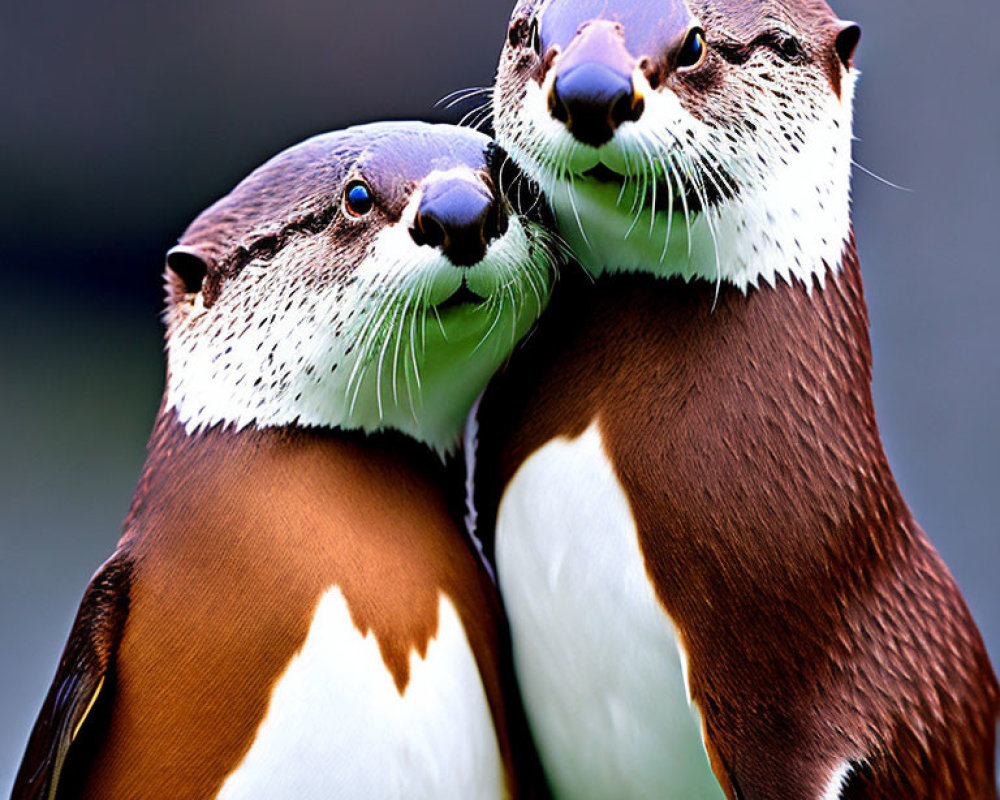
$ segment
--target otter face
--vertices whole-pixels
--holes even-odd
[[[219,423],[262,427],[293,424],[366,430],[397,429],[444,452],[456,443],[472,401],[546,306],[553,274],[553,255],[545,230],[501,197],[489,139],[466,129],[410,123],[363,126],[313,138],[273,158],[197,219],[168,256],[168,403],[190,430]]]
[[[657,274],[731,281],[741,288],[778,278],[810,281],[838,265],[849,233],[849,187],[852,97],[855,75],[851,65],[860,30],[838,20],[822,0],[522,0],[515,10],[499,68],[494,100],[497,140],[540,186],[554,208],[560,232],[590,271],[644,270]]]

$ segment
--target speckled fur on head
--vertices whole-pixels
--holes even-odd
[[[730,282],[743,290],[763,282],[802,280],[808,287],[839,266],[850,230],[850,155],[853,94],[856,74],[851,61],[858,27],[840,21],[824,2],[725,0],[599,2],[560,0],[523,0],[514,11],[508,40],[501,57],[494,101],[497,139],[525,171],[538,181],[554,208],[561,233],[590,272],[645,271],[660,275]],[[606,53],[614,52],[623,71],[629,67],[640,115],[619,124],[610,140],[595,147],[579,140],[550,112],[551,91],[563,57],[594,23],[607,24]],[[688,70],[668,63],[679,40],[661,41],[664,21],[673,15],[680,31],[703,28],[707,42],[705,61]]]
[[[488,139],[470,130],[416,123],[364,125],[320,136],[285,151],[257,170],[192,224],[167,262],[168,383],[166,404],[190,430],[228,423],[238,428],[294,425],[367,430],[397,429],[445,453],[456,444],[471,402],[546,306],[554,263],[547,233],[533,221],[507,207],[509,225],[489,246],[481,262],[459,269],[436,247],[417,244],[411,232],[427,181],[443,176],[476,185],[478,191],[496,195]],[[374,194],[374,208],[362,219],[344,210],[344,188],[354,180],[365,180]],[[445,303],[465,287],[483,301]]]

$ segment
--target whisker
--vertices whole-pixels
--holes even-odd
[[[350,394],[352,383],[354,387],[349,414],[353,415],[361,389],[371,367],[372,355],[378,341],[378,321],[385,315],[387,307],[390,301],[389,297],[378,298],[377,287],[377,285],[370,288],[369,298],[377,298],[363,325],[356,342],[356,356],[355,365],[349,378],[346,389]]]
[[[402,342],[402,331],[403,333],[407,308],[405,299],[403,303],[399,304],[390,321],[390,336],[395,338],[395,343],[391,375],[393,402],[397,407],[399,404],[398,393],[398,370],[399,354]],[[397,325],[397,315],[399,318],[399,324]]]
[[[620,207],[621,203],[634,169],[631,163],[630,155],[626,152],[625,156],[626,164],[626,175],[622,182],[618,196],[616,200],[616,207]]]
[[[683,167],[672,152],[668,150],[667,155],[668,159],[673,167],[678,180],[679,190],[677,193],[681,201],[685,221],[687,237],[687,257],[689,262],[692,255],[692,230],[689,205],[687,201],[686,181],[686,175],[684,174]]]
[[[438,325],[438,327],[445,342],[448,342],[448,338],[443,325],[437,306],[432,306],[433,313]]]
[[[497,297],[496,301],[497,309],[496,315],[488,330],[484,333],[480,340],[470,353],[474,355],[480,350],[492,334],[502,317],[503,307],[502,298]],[[492,303],[493,298],[491,298]]]
[[[576,189],[575,180],[572,173],[567,173],[570,175],[569,190],[569,197],[571,206],[578,228],[585,243],[590,250],[593,251],[593,247],[589,240],[583,227],[579,212],[577,206],[575,197]]]
[[[902,186],[892,182],[884,178],[860,164],[860,163],[853,159],[851,160],[852,165],[870,177],[878,181],[891,188],[908,193],[914,193],[913,189]]]
[[[722,273],[718,242],[711,208],[708,202],[707,192],[702,171],[687,167],[685,171],[691,182],[692,187],[698,199],[702,209],[701,218],[705,221],[712,239],[716,271],[715,291],[712,308],[713,313],[716,308],[721,289]]]
[[[429,297],[431,289],[431,281],[429,275],[425,279],[420,300],[421,306],[424,310],[421,320],[421,356],[426,356],[426,340],[427,320],[429,316]]]
[[[652,176],[652,200],[650,210],[650,220],[648,237],[652,237],[655,228],[657,207],[657,186],[658,182],[652,152],[647,150],[649,161],[649,169]]]
[[[492,114],[492,107],[490,101],[485,101],[483,105],[477,106],[465,114],[458,123],[458,127],[470,127],[477,130],[485,119],[479,119],[479,115],[486,109],[486,119]]]
[[[678,189],[675,188],[671,173],[664,161],[662,155],[659,158],[667,185],[668,198],[667,217],[667,228],[664,240],[663,248],[658,262],[662,265],[666,257],[672,232],[672,227],[674,215],[674,196],[678,193]]]
[[[378,357],[376,368],[376,396],[379,420],[384,420],[384,411],[382,393],[383,369],[385,357],[392,340],[391,336],[387,335],[381,348]]]
[[[404,359],[403,369],[407,390],[411,415],[415,421],[419,421],[416,409],[416,396],[422,397],[422,393],[419,389],[419,367],[417,363],[415,345],[417,320],[419,313],[418,293],[421,283],[418,279],[412,283],[408,304],[412,303],[412,310],[409,316],[408,334],[409,344],[409,359]],[[417,384],[418,392],[414,391],[414,380]]]
[[[492,87],[470,87],[457,90],[450,93],[441,98],[434,104],[434,108],[438,108],[442,107],[449,109],[462,102],[478,95],[489,95],[492,91]]]
[[[417,283],[414,290],[415,306],[411,321],[410,336],[410,354],[413,367],[413,371],[418,393],[422,396],[422,386],[416,349],[417,329],[417,325],[418,317],[422,320],[426,319],[426,311],[424,286],[427,280],[426,278]]]
[[[368,368],[369,359],[370,341],[369,337],[373,330],[373,319],[380,314],[381,306],[377,301],[368,312],[355,340],[355,363],[347,382],[346,390],[349,395],[354,387],[349,413],[353,416],[361,385]]]

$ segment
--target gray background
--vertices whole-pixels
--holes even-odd
[[[267,3],[256,0],[175,0],[169,3],[56,0],[43,4],[4,2],[0,30],[0,367],[0,795],[10,783],[87,579],[113,548],[140,466],[162,385],[159,272],[163,254],[190,218],[270,154],[312,133],[360,120],[425,116],[434,102],[452,89],[489,84],[512,0],[451,0]],[[999,4],[994,0],[842,0],[835,8],[863,24],[856,160],[910,191],[898,191],[856,172],[856,221],[873,323],[876,403],[890,457],[907,498],[959,580],[996,660],[1000,655],[1000,550],[994,506],[1000,474],[1000,340],[997,188],[1000,184]]]

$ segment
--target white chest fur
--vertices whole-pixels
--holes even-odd
[[[697,712],[688,703],[684,672],[687,664],[669,617],[658,601],[646,572],[629,503],[606,455],[598,427],[595,423],[578,440],[555,439],[536,452],[523,464],[504,493],[497,521],[497,557],[499,578],[513,633],[516,666],[532,728],[557,799],[612,798],[619,800],[638,798],[721,800],[723,796],[704,751]]]
[[[342,592],[335,586],[320,600],[306,641],[273,690],[268,711],[246,756],[216,796],[221,800],[260,798],[375,800],[394,798],[410,800],[496,800],[507,797],[502,761],[484,688],[459,616],[446,596],[440,600],[438,631],[424,659],[411,653],[409,682],[402,696],[385,666],[373,635],[364,636],[355,628]]]

